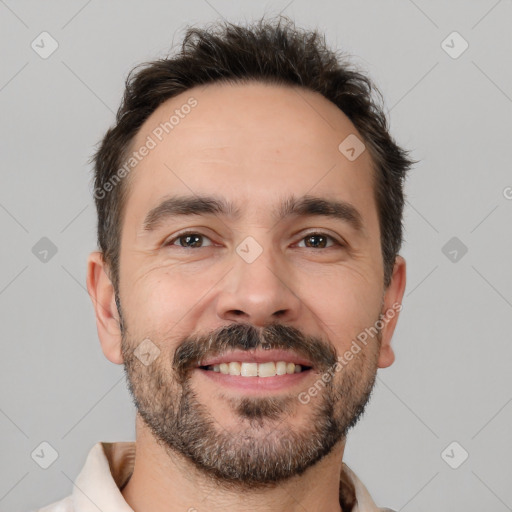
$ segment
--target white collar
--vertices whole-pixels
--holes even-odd
[[[76,479],[72,494],[72,500],[75,512],[96,512],[100,510],[109,510],[119,512],[133,512],[132,508],[127,504],[120,490],[126,484],[132,473],[135,460],[135,442],[98,442],[92,448],[80,473]],[[346,472],[354,484],[357,500],[357,504],[352,512],[378,512],[382,510],[377,507],[365,486],[348,466],[343,463]]]

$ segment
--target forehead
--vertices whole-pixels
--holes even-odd
[[[241,208],[258,208],[262,215],[273,199],[292,194],[299,196],[310,194],[343,197],[368,204],[368,198],[373,195],[373,168],[368,151],[364,151],[356,160],[350,161],[339,149],[340,143],[350,136],[362,138],[346,115],[320,94],[300,88],[254,82],[242,84],[214,84],[190,89],[160,105],[145,122],[133,140],[131,150],[135,151],[144,146],[153,146],[137,164],[131,174],[126,210],[127,217],[140,223],[140,218],[164,196],[175,193],[200,194],[212,193],[238,199]]]

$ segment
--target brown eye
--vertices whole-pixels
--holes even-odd
[[[164,245],[167,246],[175,246],[185,248],[197,248],[206,247],[201,245],[204,240],[211,240],[207,237],[199,233],[195,232],[185,232],[178,235],[167,241]],[[175,240],[179,242],[179,244],[174,244]]]
[[[341,246],[343,245],[332,237],[323,233],[310,233],[300,240],[306,240],[306,248],[317,248],[322,249],[327,248],[328,239],[335,243],[328,247],[335,245]]]

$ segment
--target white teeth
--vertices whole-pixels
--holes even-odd
[[[276,372],[276,366],[274,362],[268,362],[264,363],[259,363],[258,368],[258,376],[261,377],[268,377],[275,376]]]
[[[241,364],[238,362],[230,362],[229,365],[229,374],[232,375],[240,375],[241,371]]]
[[[231,375],[249,377],[271,377],[277,375],[283,375],[287,374],[300,373],[303,369],[302,365],[292,363],[283,361],[259,363],[251,362],[234,362],[216,364],[208,366],[209,370],[227,375]]]
[[[241,375],[246,377],[257,376],[258,374],[258,363],[254,363],[244,362],[241,365]]]
[[[283,361],[280,361],[276,363],[276,374],[279,375],[283,375],[287,373],[286,368],[287,370],[287,363]]]

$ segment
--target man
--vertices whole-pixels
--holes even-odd
[[[89,255],[87,286],[94,304],[101,347],[108,360],[123,365],[137,411],[135,443],[99,443],[92,448],[71,496],[41,510],[50,511],[172,512],[177,511],[244,511],[373,512],[379,510],[366,487],[342,460],[347,434],[362,415],[374,385],[377,369],[390,366],[395,361],[391,343],[406,283],[406,264],[398,254],[402,241],[403,180],[412,162],[389,135],[386,120],[369,80],[328,48],[318,33],[302,31],[284,18],[244,27],[225,23],[205,30],[189,29],[179,55],[146,64],[129,76],[115,126],[108,131],[95,155],[95,196],[98,214],[98,250]]]

